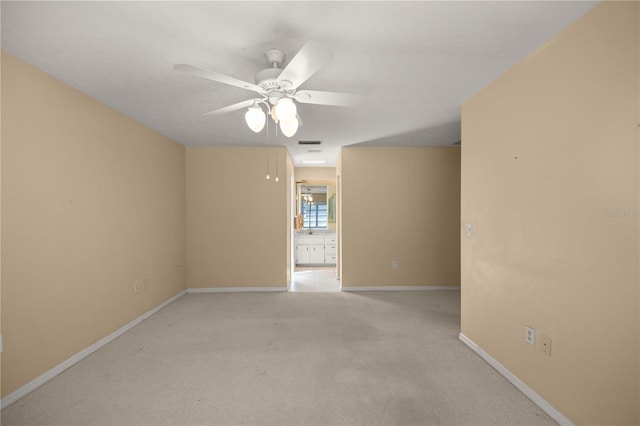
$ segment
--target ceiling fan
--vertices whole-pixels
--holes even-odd
[[[284,69],[280,68],[285,58],[284,52],[278,49],[267,50],[265,55],[271,67],[258,71],[255,76],[255,83],[248,82],[213,71],[206,71],[188,64],[173,65],[175,70],[181,72],[256,92],[258,96],[232,105],[208,112],[202,115],[216,115],[246,108],[245,119],[250,129],[258,134],[264,128],[266,120],[264,108],[274,121],[279,124],[282,133],[289,138],[296,133],[299,123],[299,118],[295,101],[301,103],[333,106],[354,107],[365,101],[362,95],[338,92],[310,90],[298,90],[299,86],[312,76],[332,58],[332,53],[319,43],[309,41],[303,46]]]

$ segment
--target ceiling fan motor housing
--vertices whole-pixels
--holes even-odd
[[[275,94],[272,97],[270,92],[275,91],[284,92],[291,84],[291,82],[286,80],[277,80],[283,69],[279,67],[283,64],[285,56],[284,52],[278,49],[270,49],[265,52],[265,57],[272,67],[263,69],[257,72],[255,76],[255,83],[267,92],[269,92],[270,101],[274,104],[273,100],[277,101],[282,95]]]
[[[267,68],[259,71],[255,74],[255,83],[262,88],[267,91],[271,89],[278,89],[279,85],[276,80],[282,71],[282,68]]]
[[[265,52],[265,55],[269,64],[271,64],[275,68],[280,65],[284,62],[285,54],[284,52],[278,49],[270,49]]]

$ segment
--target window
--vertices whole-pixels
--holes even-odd
[[[328,224],[327,209],[327,205],[325,201],[319,202],[315,202],[310,203],[302,203],[302,214],[304,221],[304,228],[327,228]]]
[[[336,190],[335,185],[328,185],[323,182],[312,183],[306,182],[297,182],[296,203],[294,226],[295,230],[299,231],[303,229],[309,230],[328,229],[335,226],[336,212]]]

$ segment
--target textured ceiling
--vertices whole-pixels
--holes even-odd
[[[15,2],[1,1],[2,48],[80,90],[186,146],[229,145],[287,145],[296,165],[305,159],[323,159],[333,166],[340,147],[357,144],[382,145],[451,145],[460,140],[459,111],[461,103],[592,8],[596,2],[567,1],[441,2],[423,1],[401,2],[296,2],[243,1],[235,2],[93,2]],[[321,43],[333,53],[333,59],[299,88],[365,94],[365,104],[351,108],[298,104],[303,124],[292,139],[271,131],[255,134],[244,125],[244,109],[219,116],[205,116],[201,114],[254,97],[254,92],[176,72],[172,66],[182,62],[252,82],[256,71],[267,66],[263,52],[272,47],[286,51],[285,65],[309,39]],[[298,140],[322,140],[321,153],[308,153],[309,147],[298,146]]]

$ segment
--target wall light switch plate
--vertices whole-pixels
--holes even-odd
[[[530,344],[531,345],[535,345],[535,329],[529,326],[526,326],[526,334],[525,339],[526,343]]]
[[[467,224],[466,231],[466,235],[469,237],[473,236],[473,228],[472,224]]]

